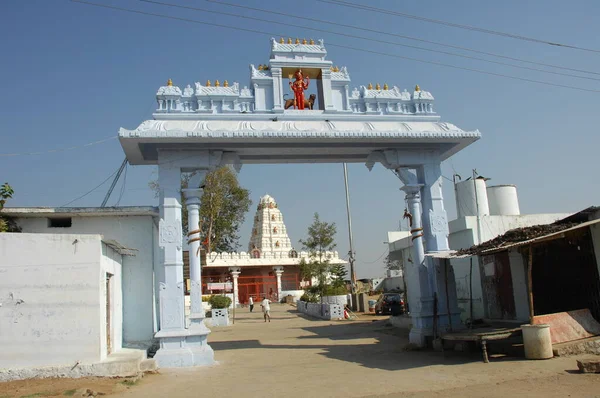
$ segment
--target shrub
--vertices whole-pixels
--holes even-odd
[[[202,302],[210,302],[210,299],[214,296],[212,295],[203,295],[202,298]]]
[[[336,286],[328,285],[330,286],[326,286],[324,293],[325,296],[327,296],[346,295],[348,292],[345,286]]]
[[[300,300],[306,302],[310,302],[315,303],[319,301],[318,296],[318,295],[310,291],[310,287],[309,289],[305,291],[305,293],[301,296]]]
[[[224,309],[229,307],[231,303],[231,299],[229,297],[225,296],[219,296],[215,295],[215,296],[210,297],[209,301],[208,301],[211,306],[212,309]]]

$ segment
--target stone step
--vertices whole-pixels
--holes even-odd
[[[146,372],[154,372],[158,370],[158,366],[156,360],[152,359],[146,359],[140,362],[140,371],[145,373]]]
[[[581,373],[600,373],[600,360],[596,359],[586,359],[584,360],[577,360],[577,365]]]

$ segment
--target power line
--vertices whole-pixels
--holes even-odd
[[[117,173],[120,167],[115,170],[115,171],[99,184],[93,188],[82,195],[72,200],[71,201],[60,206],[58,207],[64,207],[76,201],[85,197],[100,187],[104,184]]]
[[[472,68],[467,68],[435,61],[431,61],[370,50],[333,43],[328,43],[329,46],[347,49],[381,55],[418,62],[422,63],[448,67],[455,69],[462,70],[499,77],[541,84],[555,87],[559,87],[582,91],[599,93],[600,90],[590,89],[580,87],[557,84],[549,82],[490,72]],[[208,22],[192,19],[159,14],[107,5],[80,0],[70,0],[73,2],[103,8],[111,9],[148,16],[152,16],[165,19],[169,19],[199,24],[207,26],[212,26],[246,32],[270,36],[289,36],[287,35],[277,34],[258,30]]]
[[[600,53],[600,50],[593,49],[572,45],[533,38],[516,34],[498,31],[466,25],[449,22],[400,12],[368,6],[364,6],[359,4],[340,0],[317,0],[324,3],[325,3],[379,13],[389,15],[391,15],[433,23],[461,29],[473,31],[515,39],[537,43],[589,52]]]
[[[266,19],[232,13],[211,10],[203,8],[187,6],[159,1],[151,0],[137,0],[140,2],[170,7],[222,15],[251,20],[299,28],[351,38],[403,47],[424,51],[436,53],[494,64],[544,73],[581,79],[600,81],[600,78],[576,75],[552,71],[536,68],[512,64],[504,62],[490,60],[482,58],[440,50],[433,49],[394,42],[346,33],[337,32],[325,29],[309,27]],[[235,7],[236,5],[225,3],[224,4]],[[274,12],[273,13],[279,15],[284,13]],[[244,9],[250,7],[240,6]],[[270,12],[265,10],[264,12]]]
[[[364,262],[364,261],[361,263],[366,264],[373,264],[379,261],[389,250],[387,249],[374,261],[368,262]]]
[[[521,62],[541,66],[571,71],[596,75],[600,75],[600,72],[597,72],[561,66],[538,62],[523,59],[474,49],[466,47],[433,41],[415,37],[403,35],[351,25],[334,22],[332,21],[300,16],[292,14],[285,13],[237,4],[229,3],[218,0],[205,0],[205,1],[222,5],[267,13],[303,20],[321,23],[373,33],[380,34],[425,43],[462,50],[479,54]]]
[[[83,145],[70,147],[66,148],[47,150],[47,151],[32,152],[10,153],[4,153],[0,154],[0,156],[5,157],[17,156],[28,155],[38,155],[50,153],[55,153],[73,150],[92,146],[106,142],[117,138],[117,136],[113,136],[100,140],[88,143]]]

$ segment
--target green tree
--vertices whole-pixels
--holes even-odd
[[[224,252],[236,251],[240,247],[239,240],[239,230],[252,203],[249,197],[250,191],[240,186],[236,174],[230,166],[224,166],[206,174],[200,208],[201,234],[207,243],[205,247],[208,253],[213,251]]]
[[[331,286],[337,289],[342,288],[346,286],[346,278],[348,273],[344,264],[337,264],[336,265],[332,265],[330,270],[332,282],[331,280]]]
[[[313,286],[312,293],[318,294],[322,297],[326,292],[328,285],[328,277],[331,273],[332,269],[326,252],[331,251],[336,247],[335,236],[337,229],[335,223],[329,223],[320,220],[319,214],[315,212],[312,224],[308,227],[307,239],[300,241],[304,250],[309,251],[309,260],[302,259],[300,265],[302,277],[311,281],[314,277],[317,281],[317,284]]]
[[[230,252],[235,251],[240,247],[239,240],[239,229],[251,204],[250,191],[241,187],[238,182],[237,175],[230,166],[223,166],[208,173],[204,179],[200,210],[200,226],[203,248],[207,251]],[[182,221],[184,236],[189,232],[187,209],[182,191],[181,197],[182,209]],[[181,185],[183,189],[189,188],[189,184],[195,173],[186,173],[181,176]],[[159,187],[157,181],[152,181],[148,184],[155,192],[158,197]]]
[[[20,232],[20,228],[16,224],[12,218],[0,216],[0,232]],[[2,211],[7,200],[12,198],[14,191],[10,185],[6,182],[0,186],[0,212]]]

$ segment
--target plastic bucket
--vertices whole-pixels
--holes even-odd
[[[370,300],[368,301],[369,307],[369,312],[375,312],[375,306],[377,301],[375,300]]]
[[[552,343],[551,341],[550,326],[547,324],[537,324],[533,325],[529,324],[521,325],[523,337],[525,356],[528,359],[548,359],[553,357]]]

